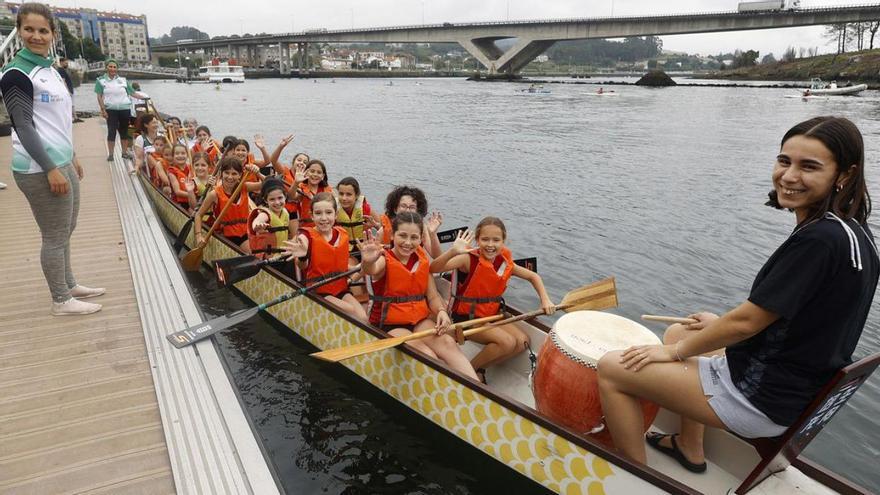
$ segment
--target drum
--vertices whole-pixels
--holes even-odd
[[[538,355],[537,366],[533,379],[533,389],[537,410],[553,421],[608,445],[612,445],[610,435],[605,427],[601,408],[598,384],[597,363],[602,356],[611,350],[623,350],[634,345],[661,344],[660,339],[644,326],[618,315],[594,311],[577,311],[565,315],[556,322],[540,350]],[[646,431],[653,422],[659,409],[656,404],[642,400]]]

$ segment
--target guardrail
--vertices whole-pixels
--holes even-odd
[[[6,66],[11,61],[15,54],[22,46],[21,40],[17,33],[17,28],[15,28],[5,38],[0,46],[0,62],[2,62],[2,66]]]
[[[557,24],[618,21],[629,22],[637,21],[682,20],[691,18],[712,16],[723,17],[737,17],[788,14],[802,15],[867,8],[880,8],[880,3],[866,3],[823,7],[815,7],[784,10],[750,11],[746,12],[732,11],[725,11],[669,14],[572,18],[541,19],[510,21],[493,21],[394,26],[329,30],[318,32],[305,31],[273,34],[273,35],[202,40],[180,43],[173,43],[154,45],[150,48],[157,50],[193,46],[206,46],[213,43],[267,42],[290,37],[311,38],[341,34],[382,32],[387,31],[401,31],[421,29],[439,29],[506,26],[514,27],[541,24]]]

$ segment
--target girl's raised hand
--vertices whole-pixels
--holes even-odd
[[[281,139],[280,144],[280,146],[284,147],[288,145],[294,138],[295,134],[291,134]]]
[[[357,240],[358,247],[361,253],[361,259],[363,263],[373,263],[378,260],[384,248],[377,238],[373,235],[372,231],[367,231],[364,241]]]
[[[259,172],[259,167],[253,164],[248,164],[244,166],[245,170],[256,176]]]
[[[213,176],[210,176],[207,182],[207,183],[210,187],[214,187],[216,185],[217,181],[217,177],[212,175]]]
[[[443,220],[442,214],[436,211],[431,214],[431,216],[427,219],[426,226],[430,234],[436,233],[439,228],[442,224]]]
[[[264,137],[260,134],[256,134],[254,137],[254,141],[255,145],[259,148],[264,148],[265,146],[265,142]]]
[[[298,236],[292,240],[285,241],[283,248],[284,252],[283,256],[285,260],[291,260],[295,258],[300,258],[306,256],[308,253],[307,247],[300,236]]]
[[[296,182],[301,182],[305,180],[305,170],[306,166],[302,162],[295,165],[294,173],[294,177]]]
[[[458,233],[451,249],[455,255],[464,254],[471,250],[474,237],[473,233],[471,233],[469,229],[467,229]]]
[[[375,219],[371,216],[370,217],[369,215],[364,217],[364,226],[365,232],[369,231],[371,229],[380,227],[381,225],[377,223]]]

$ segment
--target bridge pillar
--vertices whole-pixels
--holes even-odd
[[[493,37],[491,38],[461,39],[457,42],[484,66],[492,74],[499,72],[505,72],[511,75],[519,71],[536,57],[544,52],[554,44],[555,40],[535,40],[524,38],[519,38],[516,44],[504,53],[494,42],[505,37]]]
[[[289,75],[291,71],[290,48],[290,44],[285,42],[279,43],[280,58],[279,63],[279,67],[281,75]]]

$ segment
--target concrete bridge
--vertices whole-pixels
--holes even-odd
[[[315,29],[303,32],[239,38],[228,38],[165,44],[152,47],[153,52],[162,52],[202,50],[209,54],[219,46],[227,49],[227,53],[241,60],[252,60],[258,46],[279,44],[281,48],[282,72],[290,70],[291,46],[296,46],[298,63],[301,69],[310,43],[341,43],[364,42],[397,43],[458,43],[491,72],[515,73],[558,41],[597,38],[612,38],[769,29],[875,20],[880,20],[880,4],[857,5],[772,11],[725,12],[671,15],[539,20],[507,22],[458,23],[340,30]],[[496,45],[497,40],[516,38],[515,44],[505,52]]]

